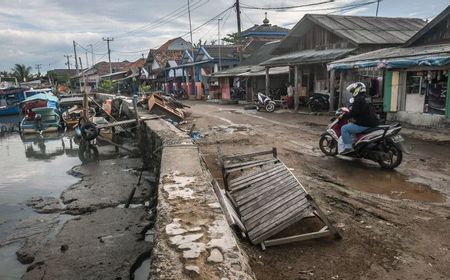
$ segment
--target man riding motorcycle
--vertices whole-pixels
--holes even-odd
[[[352,95],[354,99],[350,112],[344,117],[349,118],[353,118],[355,122],[344,125],[341,130],[342,138],[344,145],[344,149],[341,154],[346,154],[350,153],[354,151],[352,143],[352,135],[360,133],[368,129],[369,128],[378,126],[379,121],[374,109],[372,105],[366,102],[366,87],[363,83],[359,82],[355,82],[348,86],[347,89]]]

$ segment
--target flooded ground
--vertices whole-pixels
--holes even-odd
[[[50,196],[59,197],[64,189],[78,181],[78,179],[66,173],[75,165],[80,164],[77,153],[78,147],[69,135],[45,135],[41,137],[37,135],[31,135],[24,137],[17,133],[7,133],[0,134],[0,153],[1,157],[0,166],[0,241],[12,234],[17,223],[36,214],[24,202],[34,196]],[[26,268],[17,261],[15,252],[20,244],[13,244],[0,248],[0,279],[20,279]],[[18,119],[13,117],[1,117],[0,124],[10,127],[18,123]]]

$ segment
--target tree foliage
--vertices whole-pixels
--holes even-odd
[[[24,65],[25,64],[15,64],[15,66],[11,69],[12,71],[12,76],[17,78],[19,82],[25,82],[32,78],[31,71],[32,71],[32,67]]]
[[[237,44],[239,41],[239,37],[237,32],[233,33],[231,33],[226,35],[226,37],[222,38],[222,41],[229,44]]]
[[[114,85],[112,81],[110,80],[103,80],[101,83],[101,88],[107,93],[111,93],[113,91],[114,87]]]

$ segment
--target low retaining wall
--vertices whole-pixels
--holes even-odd
[[[167,122],[159,119],[146,121],[143,130],[141,143],[148,165],[151,169],[159,170],[159,180],[157,206],[157,216],[154,229],[155,233],[155,240],[151,262],[151,279],[255,279],[248,262],[248,258],[239,248],[234,235],[226,221],[212,187],[210,183],[211,175],[203,164],[197,148],[188,136]]]

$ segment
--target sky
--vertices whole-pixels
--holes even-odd
[[[73,41],[76,41],[77,54],[82,60],[83,66],[92,65],[92,61],[108,61],[106,43],[102,38],[111,37],[115,39],[110,44],[112,61],[133,61],[148,54],[149,48],[156,48],[169,39],[180,36],[189,41],[189,20],[187,10],[187,0],[20,0],[0,0],[0,71],[9,71],[16,63],[31,66],[36,74],[38,64],[43,73],[50,69],[67,68],[65,55],[71,55],[70,60],[71,68],[75,68]],[[321,5],[278,11],[272,10],[243,8],[241,13],[242,31],[256,24],[261,24],[266,11],[271,24],[291,28],[307,13],[325,13],[374,16],[376,11],[376,3],[347,10],[340,9],[340,7],[374,1],[372,0],[336,0]],[[218,32],[218,21],[214,17],[218,15],[222,19],[220,28],[222,36],[237,31],[236,13],[232,6],[236,0],[190,0],[193,35],[193,42],[217,40]],[[447,7],[449,0],[381,0],[379,8],[379,16],[398,17],[415,17],[430,20]],[[241,0],[241,7],[282,7],[323,2],[327,0]]]

